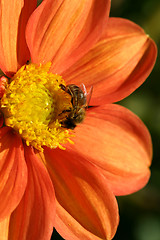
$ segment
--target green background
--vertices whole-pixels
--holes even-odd
[[[160,158],[159,160],[160,152],[160,68],[160,57],[158,56],[156,64],[152,72],[145,83],[131,95],[119,103],[131,110],[139,116],[147,126],[151,134],[153,142],[153,152],[154,150],[153,162],[151,168],[151,177],[149,182],[145,188],[138,192],[128,196],[118,197],[117,199],[119,204],[120,218],[120,223],[114,240],[160,240]],[[117,17],[121,17],[129,19],[140,25],[150,37],[154,39],[159,49],[160,43],[160,0],[112,0],[111,16]],[[55,230],[51,239],[62,239]]]

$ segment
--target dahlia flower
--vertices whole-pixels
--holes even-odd
[[[156,47],[154,43],[139,26],[127,20],[118,18],[109,18],[110,0],[45,0],[37,7],[37,0],[0,0],[0,67],[2,71],[0,83],[1,110],[0,116],[0,235],[2,240],[50,240],[54,226],[64,239],[84,240],[112,239],[115,234],[119,220],[118,208],[115,195],[125,195],[138,190],[146,184],[150,175],[149,168],[152,156],[152,147],[150,135],[147,129],[138,117],[125,108],[113,103],[122,99],[129,95],[143,83],[152,70],[156,57]],[[86,88],[83,98],[89,96],[90,89],[93,88],[88,109],[82,107],[86,114],[83,123],[76,126],[74,130],[66,127],[65,122],[78,104],[73,105],[73,95],[65,90],[70,83],[79,87],[83,84]]]

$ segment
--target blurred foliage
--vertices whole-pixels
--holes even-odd
[[[160,158],[159,160],[160,152],[160,84],[159,80],[160,76],[160,72],[159,68],[160,64],[160,56],[158,56],[154,69],[146,82],[132,94],[121,102],[120,103],[138,115],[147,126],[151,133],[153,144],[153,149],[154,153],[153,158],[153,162],[151,168],[151,177],[149,182],[145,188],[138,192],[128,196],[118,197],[118,200],[120,212],[120,224],[114,240],[160,240]],[[111,14],[109,15],[116,17],[121,17],[129,19],[140,25],[150,37],[154,39],[159,49],[160,47],[160,0],[112,0]],[[55,230],[51,239],[62,239]]]

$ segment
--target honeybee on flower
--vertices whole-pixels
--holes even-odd
[[[15,239],[20,240],[50,240],[54,226],[64,239],[112,239],[116,232],[119,221],[118,207],[115,195],[124,195],[138,190],[146,184],[150,175],[149,167],[152,159],[152,145],[150,135],[147,129],[138,117],[125,108],[113,103],[126,97],[142,84],[150,73],[155,63],[157,50],[154,42],[141,28],[132,22],[124,19],[109,17],[110,5],[110,0],[58,0],[45,0],[37,7],[37,0],[0,0],[1,13],[0,18],[0,67],[3,72],[0,83],[0,127],[0,233],[3,240]],[[91,106],[85,113],[86,100],[85,92],[74,86],[79,86],[82,82],[86,87],[88,92],[92,85],[94,90],[90,102]],[[78,125],[72,120],[78,112],[82,112],[82,120],[86,112],[85,117]],[[82,94],[78,99],[75,90]],[[67,117],[63,121],[61,112]],[[29,63],[25,64],[29,58]],[[78,100],[82,100],[81,105]]]

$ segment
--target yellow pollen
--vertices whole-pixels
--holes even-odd
[[[10,84],[7,85],[6,91],[1,100],[1,111],[3,112],[6,126],[12,127],[16,131],[17,131],[26,142],[26,145],[31,145],[37,149],[43,151],[43,146],[54,148],[58,147],[64,149],[63,145],[67,142],[72,142],[70,139],[71,135],[69,131],[61,126],[60,122],[61,114],[63,111],[71,108],[71,96],[61,89],[60,84],[66,85],[61,76],[49,72],[50,67],[51,63],[48,63],[44,65],[40,64],[40,65],[33,64],[25,65],[19,69],[17,73],[11,79]]]

